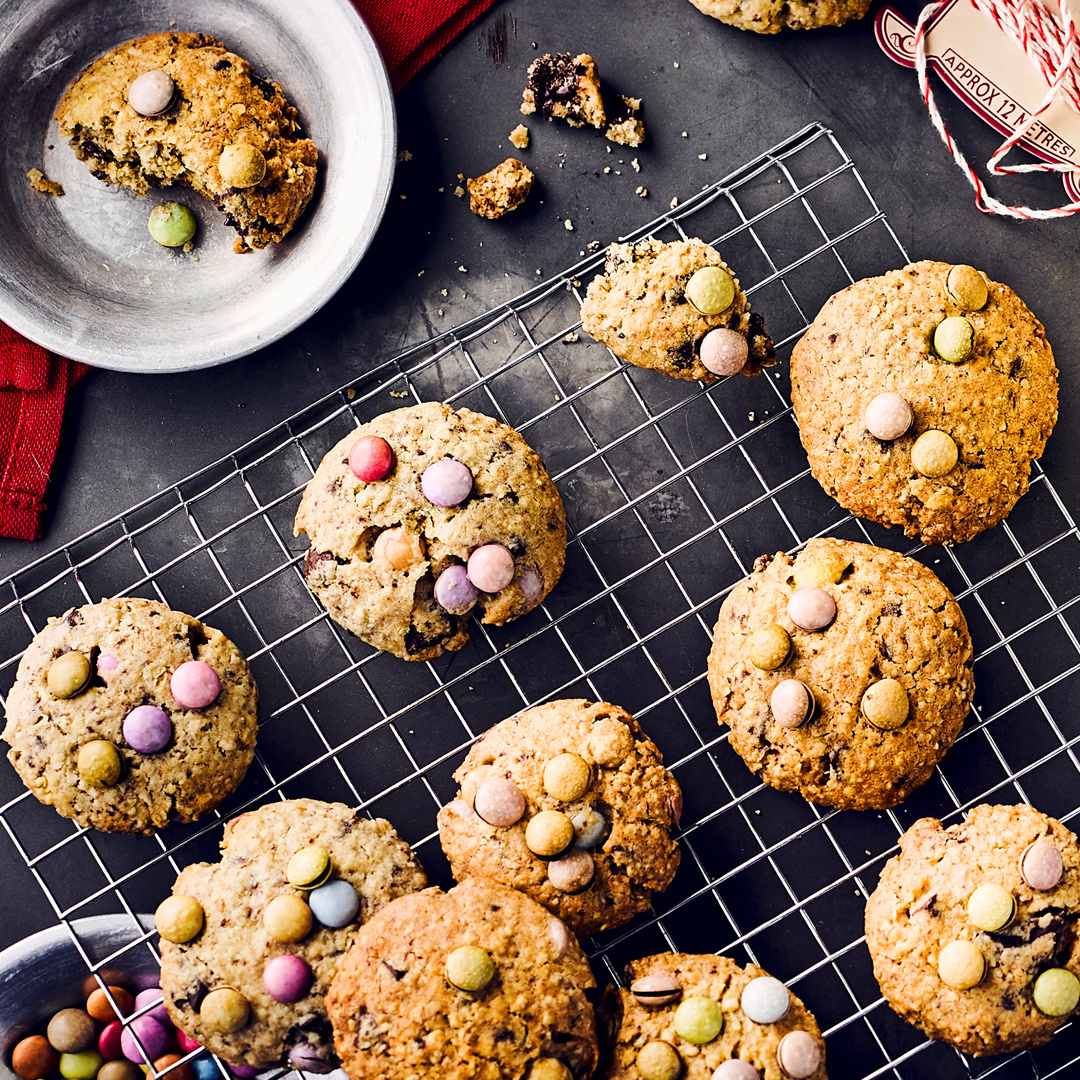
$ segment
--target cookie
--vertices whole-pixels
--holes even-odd
[[[933,544],[965,541],[1004,518],[1028,487],[1031,462],[1041,455],[1057,418],[1058,372],[1043,327],[1011,289],[966,266],[924,261],[854,284],[831,297],[795,348],[791,360],[792,402],[813,475],[830,495],[851,512]]]
[[[225,222],[239,233],[234,250],[241,252],[279,241],[291,231],[313,195],[317,172],[317,149],[311,141],[301,136],[296,112],[277,84],[256,74],[249,63],[207,34],[174,32],[154,34],[120,45],[93,62],[68,88],[55,114],[60,131],[97,179],[145,194],[151,186],[185,185],[210,200],[225,213]]]
[[[1056,820],[1025,804],[1009,806],[978,805],[960,823],[947,828],[935,818],[918,819],[900,838],[900,853],[886,863],[865,911],[866,938],[881,991],[897,1013],[935,1039],[943,1039],[964,1052],[978,1056],[1030,1049],[1044,1044],[1074,1014],[1080,994],[1080,846],[1075,835]]]
[[[471,411],[429,402],[385,413],[346,436],[327,454],[304,492],[294,526],[311,541],[304,572],[307,583],[335,621],[373,646],[409,660],[428,660],[465,645],[470,611],[487,624],[501,625],[533,609],[557,582],[564,564],[566,529],[562,500],[540,458],[511,427]]]
[[[849,21],[864,17],[869,9],[871,0],[690,0],[701,12],[729,25],[763,34],[775,34],[786,28],[795,29],[812,29],[825,26],[839,26]]]
[[[632,961],[625,969],[625,987],[619,991],[621,1014],[606,1080],[710,1080],[726,1061],[745,1063],[725,1066],[715,1080],[784,1080],[825,1080],[825,1044],[813,1015],[784,985],[755,964],[744,968],[725,956],[668,953]]]
[[[611,244],[603,273],[590,282],[581,311],[583,329],[625,361],[678,378],[714,382],[719,375],[756,374],[765,366],[775,362],[775,350],[760,313],[752,312],[734,274],[715,249],[698,239],[665,243],[651,238],[632,244]]]
[[[595,62],[590,54],[582,54],[572,57],[567,53],[553,55],[545,54],[531,62],[527,72],[527,83],[520,112],[528,116],[539,110],[546,119],[560,118],[576,128],[587,124],[601,130],[604,126],[606,119],[600,83]]]
[[[927,779],[959,733],[974,692],[972,644],[964,615],[952,595],[931,570],[915,560],[889,550],[832,538],[810,540],[798,557],[782,553],[757,559],[752,575],[734,587],[721,607],[708,664],[708,679],[719,722],[730,726],[730,744],[757,776],[775,789],[798,792],[811,801],[845,810],[894,807]]]
[[[217,805],[238,787],[254,754],[258,692],[245,658],[222,633],[157,601],[118,597],[67,611],[35,636],[22,657],[6,705],[5,740],[10,744],[8,759],[35,797],[78,824],[107,831],[152,834],[171,820],[192,821]]]
[[[664,769],[660,752],[630,715],[616,705],[579,700],[560,700],[537,706],[496,725],[479,738],[453,777],[461,784],[458,796],[438,813],[440,839],[456,881],[475,876],[498,880],[527,894],[563,920],[577,934],[586,935],[620,926],[650,904],[652,894],[669,886],[680,862],[679,848],[669,833],[678,826],[683,796],[673,776]]]
[[[161,985],[169,1015],[180,1029],[228,1062],[266,1068],[281,1065],[322,1073],[337,1066],[324,1000],[341,960],[362,925],[391,900],[426,887],[426,878],[409,847],[385,820],[368,818],[342,804],[303,799],[270,804],[230,821],[223,831],[220,863],[197,863],[184,868],[155,918],[161,937]]]
[[[517,208],[529,194],[534,178],[533,174],[520,160],[508,158],[493,169],[477,178],[467,180],[466,184],[470,199],[470,210],[479,216],[491,219],[496,219]]]

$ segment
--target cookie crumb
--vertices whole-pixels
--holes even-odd
[[[681,137],[685,138],[689,137],[687,131],[682,131],[681,133]]]
[[[639,186],[635,190],[635,194],[642,198],[646,198],[648,194],[647,189],[643,186]]]
[[[680,65],[678,61],[674,61],[672,66],[676,69],[679,69]]]
[[[573,231],[574,227],[571,219],[568,218],[563,221],[564,228],[568,231]]]
[[[610,174],[612,171],[610,166],[604,168],[603,172],[606,174]]]
[[[57,182],[49,179],[45,177],[41,170],[33,168],[26,173],[31,187],[40,193],[55,196],[64,196],[64,191],[61,185]]]
[[[346,390],[347,399],[350,400],[354,399],[356,395],[356,389],[351,387]]]
[[[528,147],[530,139],[527,127],[523,124],[519,124],[509,133],[509,141],[517,148],[522,150]]]
[[[456,197],[460,198],[464,196],[465,192],[465,188],[459,184],[454,189],[453,193]]]
[[[642,122],[635,116],[641,105],[640,99],[619,95],[608,113],[608,126],[605,132],[605,137],[615,143],[632,147],[639,147],[644,140],[645,132]]]
[[[568,53],[546,54],[532,61],[527,72],[527,83],[520,110],[526,116],[540,110],[545,119],[563,118],[573,127],[580,127],[587,123],[597,129],[603,129],[606,118],[595,62],[589,54],[582,54],[572,57]]]
[[[467,273],[467,268],[463,265],[459,265],[458,270],[460,272]]]
[[[669,204],[669,209],[675,209],[679,205],[679,201],[677,197],[673,197]]]
[[[412,154],[408,149],[403,149],[398,152],[396,159],[397,163],[401,163],[410,161],[414,158]]]
[[[439,291],[443,297],[447,297],[448,295],[448,291],[447,289],[443,289]]]
[[[634,171],[637,173],[641,171],[641,167],[637,158],[631,159],[631,165]]]
[[[408,396],[408,391],[397,391],[391,390],[389,392],[391,397],[398,399],[402,399]]]
[[[707,153],[702,153],[698,155],[699,160],[703,160],[703,161],[707,159]]]
[[[530,169],[517,159],[508,158],[499,165],[482,176],[467,181],[470,200],[470,209],[474,214],[490,219],[496,219],[520,206],[531,189],[534,177]]]
[[[565,334],[562,340],[567,343],[574,343],[578,341],[578,334],[575,330]]]
[[[426,272],[425,270],[422,270],[418,272],[417,277],[423,276]]]
[[[600,247],[600,241],[594,239],[588,242],[587,249],[591,252],[596,252]]]

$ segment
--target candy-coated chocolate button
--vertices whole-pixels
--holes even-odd
[[[131,82],[128,88],[128,102],[133,110],[143,116],[156,116],[167,110],[173,99],[176,87],[172,78],[164,70],[153,70],[142,73]]]
[[[118,1016],[127,1016],[132,1010],[133,998],[127,990],[119,986],[108,986],[106,990],[100,987],[92,991],[86,1001],[86,1012],[94,1019],[103,1023],[109,1023],[116,1020]]]
[[[498,828],[506,828],[516,823],[523,816],[526,806],[525,797],[520,788],[511,780],[499,777],[490,777],[478,786],[474,798],[474,811],[487,823]]]
[[[94,1080],[103,1063],[102,1055],[95,1049],[90,1049],[79,1052],[61,1053],[57,1068],[61,1076],[68,1080]]]
[[[130,711],[125,718],[123,724],[123,735],[126,742],[138,753],[154,753],[164,748],[172,738],[173,730],[171,722],[163,709],[152,705],[140,705]]]
[[[300,849],[291,856],[286,871],[287,880],[297,888],[312,889],[321,884],[329,877],[332,869],[332,861],[329,853],[324,847],[317,845],[311,845]]]
[[[528,1080],[573,1080],[573,1073],[565,1063],[555,1058],[539,1058],[532,1064],[527,1075]]]
[[[449,458],[435,462],[426,468],[421,478],[421,487],[424,497],[435,506],[448,507],[459,505],[467,499],[473,487],[473,478],[469,469],[462,463]]]
[[[79,651],[70,651],[60,655],[50,665],[46,679],[49,691],[57,698],[67,699],[75,696],[84,688],[89,678],[91,670],[89,660]]]
[[[1074,1010],[1080,1002],[1080,979],[1069,970],[1061,968],[1052,968],[1042,972],[1036,980],[1033,989],[1034,1002],[1041,1012],[1052,1017],[1065,1016]]]
[[[741,371],[745,364],[748,356],[748,344],[745,336],[734,330],[724,327],[711,330],[702,340],[700,347],[701,362],[708,371],[719,376],[733,375]]]
[[[480,947],[468,945],[459,947],[450,953],[445,964],[445,977],[450,984],[461,990],[468,992],[477,992],[485,988],[495,976],[496,966],[489,953]]]
[[[116,656],[109,654],[101,654],[97,660],[97,669],[99,673],[112,671],[118,668],[119,662]]]
[[[946,945],[940,952],[938,958],[938,973],[943,982],[956,989],[968,989],[977,985],[982,979],[985,973],[985,959],[982,953],[974,943],[966,940],[956,940]]]
[[[177,1027],[174,1032],[174,1037],[177,1044],[182,1053],[186,1055],[195,1051],[201,1048],[201,1044]]]
[[[870,685],[864,693],[861,702],[862,714],[871,725],[882,730],[893,730],[905,725],[909,711],[909,699],[901,683],[894,679],[884,679]]]
[[[442,571],[436,581],[434,591],[436,603],[450,614],[462,615],[470,611],[475,604],[478,597],[477,589],[469,579],[466,567],[457,563]]]
[[[249,1003],[236,989],[229,987],[221,987],[208,993],[201,1003],[199,1011],[200,1021],[212,1030],[224,1033],[234,1033],[246,1026],[249,1016]]]
[[[723,1014],[717,1002],[710,998],[702,996],[693,996],[684,999],[675,1012],[673,1023],[676,1033],[682,1038],[694,1044],[705,1044],[718,1036],[723,1028]]]
[[[101,788],[113,786],[119,780],[122,770],[122,759],[120,753],[112,743],[105,740],[94,740],[83,745],[79,752],[77,760],[77,770],[81,778],[88,786]]]
[[[93,1020],[82,1008],[67,1008],[57,1012],[50,1020],[47,1027],[47,1039],[54,1049],[62,1053],[81,1052],[94,1043],[96,1039],[96,1030]]]
[[[914,414],[911,406],[906,399],[897,393],[886,392],[878,395],[867,405],[864,414],[864,422],[869,433],[876,438],[883,441],[892,441],[904,435],[909,429],[914,420]]]
[[[1020,864],[1020,872],[1026,883],[1033,889],[1041,891],[1048,891],[1057,885],[1063,873],[1063,861],[1060,852],[1054,843],[1045,840],[1035,842],[1027,847],[1021,855]]]
[[[660,1007],[675,1003],[682,996],[682,985],[675,977],[665,974],[643,976],[635,980],[630,987],[631,994],[638,1003],[646,1007]]]
[[[795,1030],[786,1034],[777,1046],[777,1062],[782,1072],[795,1080],[805,1080],[812,1075],[820,1065],[821,1053],[817,1042],[807,1031]]]
[[[988,298],[988,290],[985,279],[974,267],[963,264],[956,264],[949,270],[946,280],[946,290],[952,300],[960,307],[969,310],[980,310],[986,305]]]
[[[309,896],[311,911],[322,925],[335,929],[349,925],[355,918],[360,906],[360,897],[353,885],[342,879],[334,879],[312,890]]]
[[[220,692],[220,681],[215,669],[203,661],[193,660],[181,664],[173,673],[170,680],[170,689],[174,699],[182,708],[196,710],[202,709],[212,704],[217,698]]]
[[[589,851],[595,850],[603,844],[610,832],[610,823],[602,812],[594,807],[589,807],[572,815],[571,822],[575,831],[574,847]]]
[[[333,1071],[336,1065],[319,1054],[318,1048],[308,1043],[299,1043],[290,1048],[288,1056],[288,1061],[291,1067],[301,1071],[319,1074]]]
[[[394,570],[405,571],[423,560],[424,556],[420,538],[403,528],[398,527],[385,530],[378,536],[372,550],[373,561],[382,561],[388,563]]]
[[[11,1063],[13,1071],[23,1080],[43,1080],[56,1066],[60,1056],[44,1036],[34,1035],[23,1039],[15,1045],[12,1051]]]
[[[167,1053],[156,1059],[153,1063],[154,1071],[160,1074],[167,1074],[169,1080],[195,1080],[195,1075],[191,1064],[187,1062],[181,1063],[181,1055],[174,1053]]]
[[[478,590],[489,593],[496,593],[510,584],[514,577],[514,558],[505,546],[495,543],[489,543],[476,548],[469,556],[467,570],[468,578]]]
[[[359,438],[350,449],[348,461],[350,469],[357,478],[366,483],[381,481],[389,475],[394,463],[393,452],[387,440],[375,435],[366,435]]]
[[[772,671],[782,666],[790,651],[791,639],[787,632],[777,624],[771,624],[759,628],[750,635],[748,646],[748,653],[751,663],[761,670]]]
[[[158,204],[151,212],[148,219],[148,231],[155,242],[164,247],[180,247],[187,243],[194,237],[197,227],[197,222],[193,213],[186,205],[173,201]]]
[[[122,1059],[107,1059],[96,1074],[96,1080],[143,1080],[144,1074],[135,1063]]]
[[[702,315],[718,315],[731,306],[735,295],[734,283],[730,275],[719,266],[706,266],[694,272],[686,284],[685,293],[687,301]]]
[[[564,956],[570,945],[571,939],[570,933],[565,924],[560,920],[556,919],[552,919],[548,925],[550,939],[555,949],[557,958]]]
[[[528,604],[533,604],[539,599],[542,589],[542,583],[539,575],[533,570],[527,570],[517,577],[517,585],[521,590]]]
[[[293,895],[279,895],[270,900],[263,913],[263,923],[268,936],[277,942],[290,943],[302,940],[311,930],[313,923],[313,913],[308,904],[300,897]]]
[[[160,987],[152,987],[141,990],[134,999],[134,1011],[139,1014],[151,1016],[169,1030],[173,1029],[173,1023],[164,1004],[164,995]]]
[[[587,762],[577,754],[563,753],[551,759],[545,767],[543,775],[544,786],[549,795],[560,801],[569,802],[579,799],[589,788],[591,781],[591,769]]]
[[[578,894],[589,888],[595,875],[595,864],[591,855],[585,850],[574,848],[568,854],[549,862],[547,866],[548,879],[554,888],[569,894]]]
[[[957,445],[949,435],[939,430],[931,429],[922,433],[916,440],[911,450],[911,462],[916,471],[929,478],[939,478],[948,474],[956,466],[959,456]]]
[[[565,852],[574,841],[574,828],[569,818],[563,813],[553,810],[545,810],[535,815],[527,824],[525,837],[527,846],[535,854],[541,858],[547,859],[556,858]]]
[[[637,1055],[635,1064],[637,1072],[643,1080],[676,1080],[682,1070],[682,1059],[674,1047],[665,1041],[655,1039],[645,1044]]]
[[[851,560],[835,548],[828,546],[823,548],[805,549],[796,557],[792,570],[796,588],[815,587],[840,583],[845,572],[851,565]]]
[[[770,706],[775,721],[782,727],[792,729],[799,727],[811,717],[814,711],[815,699],[807,686],[799,680],[787,679],[777,684],[770,697]]]
[[[969,898],[967,904],[968,916],[973,925],[982,930],[989,932],[1000,930],[1013,921],[1017,910],[1016,902],[1012,893],[999,884],[988,882],[977,887]]]
[[[933,337],[934,350],[943,360],[954,364],[964,362],[971,354],[974,347],[974,326],[963,316],[952,316],[945,319],[936,327]]]
[[[200,903],[192,897],[178,894],[168,897],[160,904],[155,913],[155,926],[160,936],[173,943],[182,944],[192,939],[202,930],[204,923],[204,911]]]
[[[265,156],[259,149],[247,143],[237,143],[226,146],[221,152],[218,163],[219,172],[224,183],[235,188],[246,188],[254,186],[261,182],[266,175],[267,167]]]
[[[720,1064],[712,1075],[711,1080],[761,1080],[761,1076],[757,1069],[748,1062],[740,1059],[731,1059]]]
[[[106,1061],[122,1058],[123,1054],[122,1047],[123,1022],[115,1018],[110,1022],[106,1023],[98,1037],[98,1050]]]
[[[147,1059],[152,1060],[160,1056],[168,1050],[169,1032],[156,1018],[147,1015],[137,1017],[130,1021],[121,1033],[121,1045],[124,1056],[130,1061],[140,1064]]]
[[[226,1063],[229,1072],[234,1076],[246,1080],[250,1080],[264,1069],[260,1067]]]
[[[773,1024],[787,1014],[790,1006],[790,995],[786,986],[780,981],[770,976],[760,976],[752,979],[744,988],[741,995],[740,1004],[743,1011],[752,1022],[759,1024]]]
[[[787,605],[787,617],[799,628],[808,631],[820,631],[829,626],[836,617],[836,604],[831,594],[819,587],[797,588],[790,598]]]
[[[274,1000],[285,1003],[295,1003],[307,995],[314,978],[311,968],[305,960],[293,954],[283,954],[272,958],[263,966],[262,979],[263,987]]]

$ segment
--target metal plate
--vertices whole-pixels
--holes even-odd
[[[348,278],[369,244],[385,209],[394,168],[396,137],[392,93],[374,40],[348,0],[228,0],[125,0],[5,0],[0,10],[0,319],[57,353],[103,367],[150,372],[189,370],[217,364],[249,353],[284,335],[316,312]],[[60,136],[52,115],[67,85],[94,59],[123,41],[170,29],[207,32],[250,61],[256,71],[279,83],[320,152],[320,178],[312,201],[292,233],[282,243],[242,256],[231,252],[235,234],[212,204],[181,188],[155,190],[145,197],[98,182]],[[178,197],[190,206],[200,222],[195,252],[171,256],[148,236],[147,219],[154,204]],[[64,186],[64,197],[49,197],[31,189],[25,175],[34,166]]]

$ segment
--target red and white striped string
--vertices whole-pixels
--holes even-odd
[[[1034,172],[1072,172],[1072,165],[1045,162],[1002,166],[1001,161],[1060,95],[1076,112],[1080,113],[1080,75],[1076,68],[1080,43],[1067,0],[1056,0],[1057,14],[1036,0],[969,0],[975,7],[1021,48],[1049,85],[1047,93],[1039,107],[998,148],[987,162],[987,169],[994,175]],[[915,60],[920,89],[933,124],[975,191],[977,207],[983,212],[1004,215],[1023,220],[1056,218],[1080,212],[1080,202],[1073,202],[1050,210],[1008,205],[991,196],[950,135],[937,108],[929,83],[926,55],[926,25],[952,0],[939,0],[923,8],[915,30]]]

